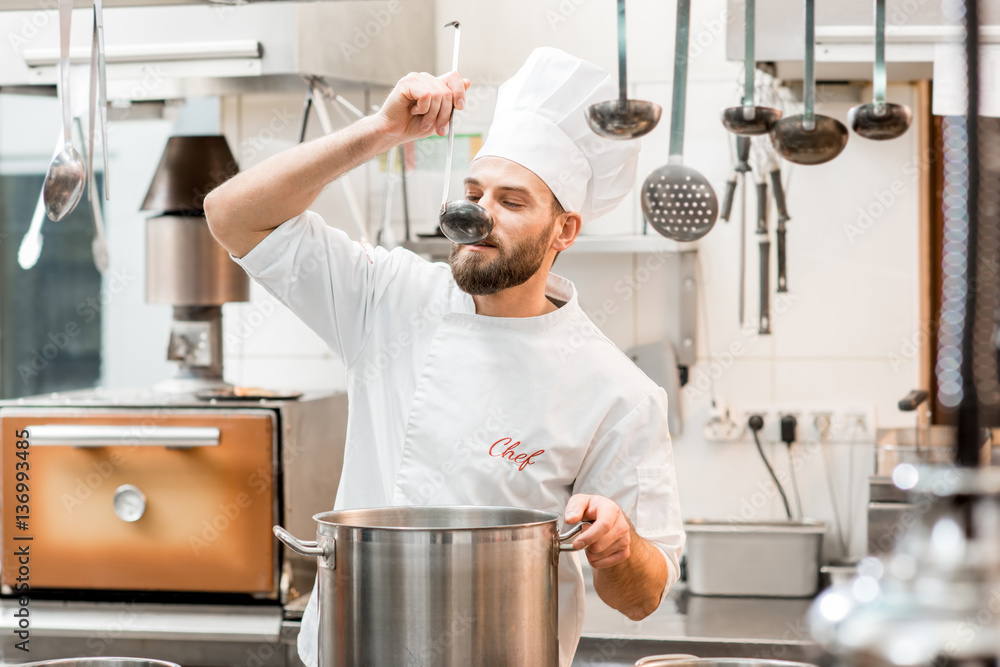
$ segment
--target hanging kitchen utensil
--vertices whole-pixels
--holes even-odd
[[[726,183],[726,188],[719,218],[728,222],[730,217],[736,190],[740,177],[744,175],[751,170],[748,160],[750,149],[750,139],[745,136],[736,136],[736,161],[730,179]]]
[[[395,146],[388,151],[386,158],[386,170],[384,186],[384,194],[381,225],[376,238],[377,245],[392,250],[397,244],[393,232],[391,222],[392,202],[394,186],[394,169],[400,147]]]
[[[492,230],[494,223],[492,217],[484,207],[465,199],[448,202],[454,149],[454,108],[449,120],[448,131],[448,142],[444,180],[444,189],[439,220],[441,232],[451,241],[458,244],[475,244],[487,238]],[[445,27],[455,27],[452,71],[458,71],[460,38],[460,22],[454,21],[445,25]]]
[[[848,114],[849,125],[859,136],[874,140],[887,140],[897,138],[907,131],[912,120],[912,113],[908,106],[886,102],[885,31],[885,0],[875,0],[875,60],[873,76],[873,102],[853,107]]]
[[[690,8],[690,0],[678,0],[676,29],[673,91],[671,114],[670,152],[668,164],[653,171],[646,179],[643,185],[641,200],[644,219],[665,237],[680,241],[694,241],[708,233],[716,222],[719,210],[717,197],[710,183],[700,172],[683,164],[684,117],[685,111]]]
[[[408,243],[411,239],[411,230],[410,213],[408,199],[406,172],[406,149],[404,144],[399,153],[400,157],[401,191],[403,208],[404,226],[404,238]]]
[[[323,93],[316,81],[308,80],[309,88],[307,94],[311,100],[311,105],[308,101],[304,105],[303,125],[300,130],[300,142],[305,137],[309,115],[309,105],[315,109],[323,134],[328,135],[334,132],[332,121],[325,103]],[[360,240],[365,243],[369,243],[369,236],[366,225],[363,221],[363,217],[358,200],[347,174],[343,174],[338,180],[342,188],[350,210],[352,219],[360,235]]]
[[[815,114],[815,31],[814,0],[805,0],[805,61],[804,84],[804,114],[781,118],[771,130],[770,135],[776,151],[786,160],[803,165],[817,165],[830,161],[839,155],[847,144],[848,134],[846,127],[838,121],[827,116]]]
[[[36,264],[43,246],[44,238],[41,231],[46,215],[44,196],[44,190],[39,192],[37,203],[32,216],[28,230],[22,239],[18,251],[18,262],[20,267],[26,271]],[[63,138],[61,134],[57,140],[53,155],[57,154],[63,146]]]
[[[94,25],[91,58],[90,83],[89,128],[88,173],[93,173],[94,149],[94,135],[96,116],[99,112],[100,119],[104,173],[105,198],[110,200],[107,117],[106,66],[105,60],[103,14],[102,0],[95,0],[93,9],[94,13]],[[93,193],[92,188],[88,189],[88,199],[92,199]],[[96,179],[90,178],[91,187],[96,184]]]
[[[739,135],[760,135],[769,132],[782,115],[782,111],[775,108],[755,105],[754,94],[756,64],[755,55],[755,0],[745,0],[744,45],[744,94],[741,106],[728,108],[722,111],[722,123],[727,130]]]
[[[741,203],[738,268],[739,277],[738,308],[738,322],[742,328],[745,321],[746,246],[747,208],[748,200],[746,182],[746,170],[740,174]],[[748,156],[750,148],[750,138],[741,136],[737,138],[745,142],[745,151]]]
[[[103,274],[109,266],[109,257],[104,228],[102,211],[99,196],[89,196],[88,198],[91,208],[94,230],[94,236],[92,242],[92,253],[95,265],[98,271]],[[88,173],[89,186],[88,193],[93,193],[96,187],[96,173],[91,169]],[[93,142],[94,121],[90,120],[90,134],[88,138],[92,152]],[[77,116],[75,120],[80,136],[84,135],[83,123]]]
[[[759,258],[759,289],[758,334],[767,335],[771,333],[770,309],[770,245],[768,222],[769,209],[768,204],[768,190],[767,177],[768,157],[767,152],[763,145],[769,143],[761,140],[756,147],[755,158],[755,164],[757,208],[757,222],[756,233],[758,238]]]
[[[61,150],[53,158],[48,169],[43,186],[43,194],[46,212],[49,218],[54,221],[59,221],[66,217],[76,206],[81,198],[86,178],[86,167],[83,159],[74,146],[72,140],[70,88],[70,45],[71,21],[73,0],[59,0],[60,37],[60,53],[58,91],[63,113],[63,144]]]
[[[777,212],[777,267],[778,271],[777,284],[777,293],[787,293],[787,272],[786,263],[787,259],[786,244],[786,224],[790,219],[787,209],[785,195],[779,161],[775,155],[770,172],[770,180]]]
[[[589,126],[598,135],[611,139],[631,139],[640,137],[648,133],[658,124],[662,110],[660,106],[652,102],[627,99],[625,0],[618,0],[617,5],[619,89],[619,96],[617,100],[605,101],[589,106],[586,116]]]

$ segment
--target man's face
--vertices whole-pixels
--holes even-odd
[[[541,269],[551,251],[557,217],[553,196],[547,185],[531,171],[512,161],[495,157],[484,157],[473,162],[465,180],[465,198],[483,206],[493,217],[494,227],[489,237],[477,245],[453,245],[449,260],[455,280],[461,290],[473,295],[490,295],[526,282]]]

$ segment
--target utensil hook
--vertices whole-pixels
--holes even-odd
[[[887,110],[886,101],[887,83],[885,57],[885,0],[875,0],[875,64],[873,76],[873,100],[875,107],[874,111],[877,116],[883,116]]]
[[[756,65],[755,60],[755,0],[745,0],[745,21],[744,32],[745,60],[743,110],[744,120],[751,121],[755,118],[754,86]]]
[[[671,115],[671,124],[669,158],[670,163],[674,164],[680,161],[683,154],[686,94],[686,83],[688,64],[689,26],[690,18],[690,0],[677,0],[677,22],[676,27],[674,75]]]
[[[627,99],[627,69],[626,60],[627,56],[626,39],[626,27],[625,0],[618,0],[617,6],[618,28],[618,45],[619,89],[618,110],[619,114],[625,114],[628,106]]]
[[[454,138],[454,107],[449,119],[448,130],[448,141],[441,211],[445,210],[448,200],[452,170]],[[443,27],[455,27],[454,38],[452,69],[454,71],[458,71],[460,47],[460,22],[454,20]]]
[[[814,68],[815,32],[814,9],[814,0],[805,0],[805,52],[804,75],[804,110],[802,124],[804,130],[811,131],[815,129],[815,90],[816,86]]]

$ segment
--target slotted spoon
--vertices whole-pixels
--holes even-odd
[[[708,233],[715,224],[719,213],[718,199],[712,186],[700,172],[683,164],[684,125],[690,10],[690,0],[677,0],[677,14],[669,160],[667,164],[653,171],[644,181],[641,197],[642,210],[645,221],[665,237],[679,241],[694,241]]]

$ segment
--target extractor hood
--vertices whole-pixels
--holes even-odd
[[[301,90],[303,76],[319,76],[338,89],[379,86],[389,87],[408,72],[434,70],[435,34],[433,0],[345,0],[301,3],[268,1],[237,5],[200,2],[167,6],[119,7],[106,0],[104,16],[109,99],[138,101],[277,90]],[[0,49],[0,87],[54,86],[57,78],[58,19],[55,11],[0,11],[0,32],[10,48]],[[73,13],[71,61],[83,77],[89,64],[93,20],[89,4]],[[0,8],[16,3],[0,1]]]
[[[941,0],[886,0],[886,54],[888,79],[895,81],[909,81],[932,78],[936,50],[939,44],[956,43],[963,34],[955,19],[946,16]],[[836,0],[836,2],[816,2],[816,70],[818,79],[828,81],[871,81],[874,53],[873,0]],[[778,77],[787,80],[801,79],[803,74],[804,37],[803,2],[796,0],[756,0],[756,59],[775,63]],[[739,62],[743,59],[744,0],[727,0],[727,13],[722,19],[726,26],[726,59]],[[1000,2],[982,2],[981,7],[981,40],[984,44],[1000,43]],[[696,27],[692,26],[692,44],[699,38]],[[706,23],[705,30],[712,30]]]

